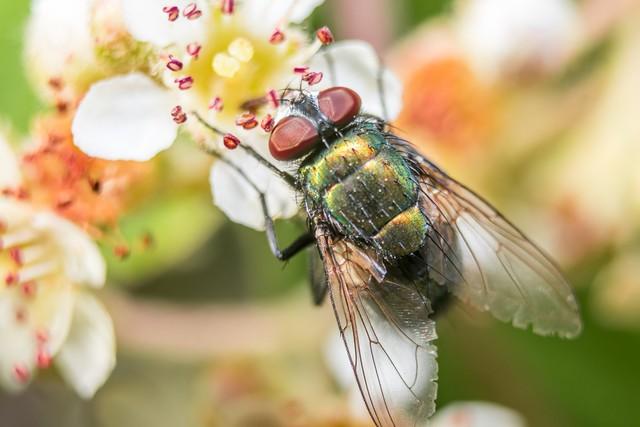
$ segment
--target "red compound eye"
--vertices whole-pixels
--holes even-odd
[[[285,161],[293,160],[301,157],[310,152],[316,145],[320,139],[318,131],[313,123],[304,117],[296,116],[290,116],[281,120],[276,126],[272,132],[269,141],[269,148],[271,153],[275,159]]]
[[[318,102],[321,112],[330,120],[339,126],[344,126],[354,119],[359,112],[361,107],[361,97],[354,91],[345,87],[333,87],[320,92],[318,96]]]

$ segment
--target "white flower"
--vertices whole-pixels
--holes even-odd
[[[457,22],[457,28],[461,43],[472,65],[479,74],[490,81],[515,75],[527,76],[553,72],[566,63],[567,58],[576,50],[579,34],[579,19],[575,3],[569,0],[473,0],[465,3]]]
[[[28,22],[25,40],[26,45],[25,52],[26,61],[33,80],[39,92],[50,99],[59,89],[59,85],[65,84],[70,85],[72,90],[77,92],[82,85],[83,75],[96,65],[96,61],[89,22],[91,18],[91,6],[92,0],[32,0],[31,14]]]
[[[70,222],[49,212],[41,211],[26,202],[0,196],[0,350],[0,385],[9,390],[21,390],[34,377],[38,368],[46,368],[53,360],[64,378],[81,396],[89,399],[104,382],[115,364],[115,339],[110,317],[102,306],[83,287],[100,288],[105,282],[106,266],[98,249],[86,233]],[[2,170],[17,162],[4,141],[0,141]],[[19,175],[4,177],[0,185],[5,188],[19,182]]]
[[[432,427],[525,427],[526,423],[520,415],[512,410],[495,404],[484,402],[458,402],[449,405],[437,412],[429,425]]]

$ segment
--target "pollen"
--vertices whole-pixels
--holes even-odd
[[[225,53],[219,53],[214,56],[212,64],[213,69],[219,76],[227,78],[231,78],[235,76],[239,70],[241,65],[239,61],[235,58]]]
[[[239,37],[234,40],[228,47],[228,51],[231,56],[238,60],[242,62],[249,62],[253,58],[254,54],[254,48],[251,42],[245,38]]]

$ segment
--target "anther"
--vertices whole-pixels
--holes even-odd
[[[285,39],[285,34],[278,28],[276,28],[272,33],[268,41],[272,44],[278,44],[282,43]]]
[[[271,114],[268,114],[262,119],[261,124],[262,129],[266,132],[271,132],[274,126],[274,119]]]
[[[114,255],[121,260],[123,260],[127,259],[130,255],[130,249],[125,245],[117,245],[113,250]]]
[[[236,118],[235,123],[237,126],[241,126],[242,127],[246,130],[250,130],[254,128],[258,125],[258,123],[256,119],[255,114],[247,112]]]
[[[174,122],[178,124],[181,124],[187,121],[187,114],[183,111],[181,106],[177,105],[172,109],[171,114],[172,117]]]
[[[14,247],[15,248],[10,248],[8,252],[10,257],[14,262],[16,264],[20,267],[23,263],[23,261],[22,252],[20,248]]]
[[[183,66],[183,63],[172,55],[169,55],[169,60],[166,65],[169,70],[176,72],[182,70]]]
[[[27,297],[28,298],[32,297],[36,294],[37,288],[37,283],[34,281],[28,281],[30,282],[26,282],[21,285],[21,289],[23,296]]]
[[[19,281],[19,276],[17,272],[10,272],[6,274],[5,279],[5,283],[7,286],[11,286],[16,285]]]
[[[189,20],[193,20],[197,19],[202,16],[202,11],[198,8],[196,3],[191,3],[187,5],[183,11],[183,15]]]
[[[182,90],[187,90],[189,89],[193,86],[194,80],[191,76],[186,76],[175,80],[174,82],[177,83],[179,89]]]
[[[212,110],[219,112],[224,108],[224,104],[222,100],[219,96],[215,96],[210,102],[208,106],[209,109]]]
[[[202,47],[199,43],[194,42],[192,43],[191,43],[186,46],[186,50],[189,55],[195,59],[197,59],[198,58],[201,51]]]
[[[223,139],[223,143],[226,148],[232,150],[237,148],[240,144],[240,140],[234,135],[230,133],[228,133],[224,135]]]
[[[305,74],[309,71],[309,67],[307,66],[297,66],[293,68],[293,72],[296,74]]]
[[[176,6],[166,6],[162,8],[163,12],[167,14],[168,18],[168,20],[172,22],[178,19],[180,12],[178,7]]]
[[[316,31],[316,36],[319,41],[324,45],[328,45],[334,42],[334,37],[332,33],[328,27],[324,26]]]
[[[235,7],[235,1],[233,0],[222,0],[221,9],[222,13],[225,14],[229,15],[234,13]]]
[[[30,377],[30,374],[28,369],[25,365],[21,363],[18,363],[14,365],[13,369],[13,373],[16,380],[23,384],[29,381]]]
[[[37,364],[38,368],[43,369],[44,369],[48,368],[51,364],[52,358],[48,351],[44,350],[45,349],[40,349],[37,354]]]
[[[276,90],[272,89],[267,92],[267,97],[272,106],[272,107],[277,108],[280,106],[280,99]]]
[[[306,82],[310,85],[315,85],[321,82],[323,78],[323,73],[321,72],[307,72],[302,76],[302,80]]]

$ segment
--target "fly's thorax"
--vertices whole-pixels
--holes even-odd
[[[342,234],[355,240],[369,242],[390,257],[400,257],[418,250],[423,243],[427,225],[424,216],[417,206],[418,198],[418,186],[409,165],[398,151],[386,141],[381,132],[370,132],[341,138],[309,160],[300,170],[303,181],[307,205],[324,211]]]

